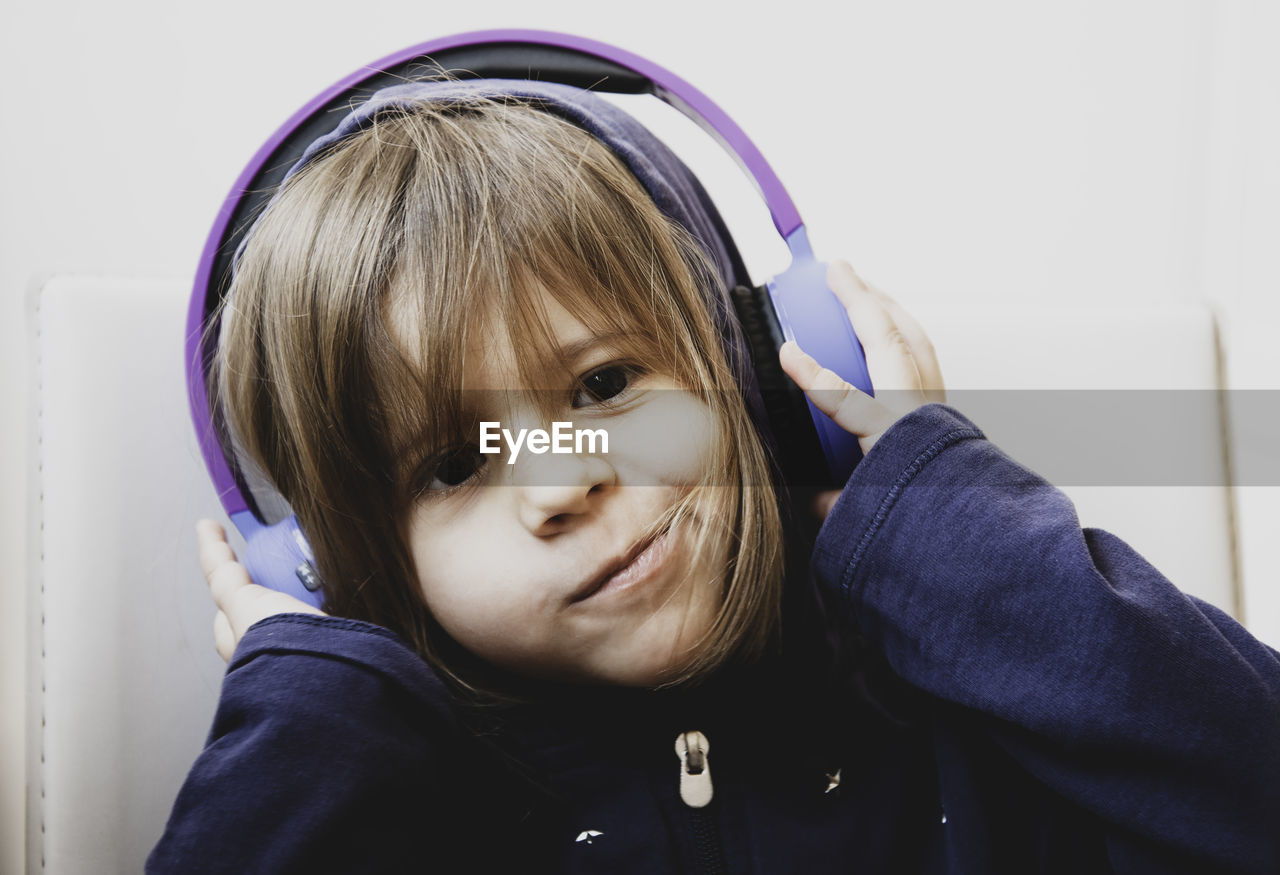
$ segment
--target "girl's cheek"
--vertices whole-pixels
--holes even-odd
[[[505,567],[494,561],[495,527],[492,517],[469,507],[458,513],[448,513],[439,506],[426,506],[416,512],[409,529],[410,549],[417,571],[418,585],[432,615],[456,638],[471,637],[476,629],[481,629],[508,601],[493,591],[494,581],[500,581]]]
[[[619,471],[628,474],[627,481],[641,485],[686,484],[696,482],[705,474],[716,438],[716,428],[709,408],[694,395],[680,390],[672,389],[655,392],[636,410],[608,422],[610,449],[608,456]]]
[[[428,576],[420,581],[428,607],[437,621],[458,643],[481,658],[501,662],[523,652],[536,626],[530,619],[536,615],[529,601],[529,593],[494,584],[494,580],[514,580],[519,578],[509,572],[499,573],[483,567],[450,568],[448,574]]]

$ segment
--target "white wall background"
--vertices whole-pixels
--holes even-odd
[[[239,169],[270,131],[315,92],[356,67],[404,46],[450,32],[500,26],[539,27],[577,32],[645,54],[698,84],[744,126],[787,182],[822,257],[845,257],[925,319],[931,308],[966,306],[983,313],[1008,306],[1073,303],[1107,305],[1214,302],[1224,321],[1232,386],[1280,388],[1280,259],[1280,55],[1280,8],[1266,0],[1099,0],[1032,4],[1015,0],[844,2],[838,14],[818,0],[792,0],[770,15],[723,12],[678,0],[633,4],[491,0],[483,4],[229,1],[195,7],[149,0],[71,3],[9,6],[0,38],[4,116],[0,155],[0,621],[0,873],[22,871],[23,729],[27,432],[23,296],[38,279],[55,273],[185,278],[191,275],[212,216]],[[1245,581],[1274,576],[1279,501],[1274,488],[1241,491],[1240,526]],[[1244,606],[1249,622],[1280,614],[1274,588]]]

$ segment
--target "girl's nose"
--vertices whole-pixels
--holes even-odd
[[[540,536],[558,534],[596,510],[608,491],[617,484],[617,473],[608,461],[594,454],[553,455],[547,454],[517,461],[512,484],[518,493],[520,519],[530,532]]]

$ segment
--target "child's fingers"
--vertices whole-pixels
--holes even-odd
[[[946,403],[945,385],[937,355],[931,340],[915,318],[896,301],[876,285],[864,281],[864,285],[881,303],[888,311],[910,347],[918,369],[924,381],[925,392],[930,401]]]
[[[829,266],[827,276],[828,285],[844,307],[864,349],[873,382],[877,389],[923,391],[926,387],[926,379],[919,368],[915,349],[903,329],[896,321],[882,298],[878,296],[863,282],[846,262],[836,261]]]
[[[232,549],[225,539],[225,533],[220,525],[210,520],[201,520],[197,525],[197,530],[201,566],[216,604],[221,611],[225,611],[235,592],[251,583],[248,573],[237,560]]]
[[[779,350],[779,361],[784,370],[800,387],[817,407],[845,430],[860,437],[877,434],[892,424],[896,417],[881,404],[845,381],[832,371],[823,367],[793,341],[786,341]]]
[[[322,611],[289,595],[254,584],[244,566],[238,562],[221,526],[212,520],[200,520],[197,525],[201,565],[218,611],[214,624],[215,645],[219,654],[228,662],[240,639],[253,624],[274,615],[288,613],[305,613],[323,615]]]
[[[323,615],[322,611],[287,594],[254,584],[244,566],[238,562],[221,526],[212,520],[200,520],[197,525],[197,531],[201,564],[218,610],[214,623],[215,647],[224,660],[229,661],[238,642],[254,623],[278,614],[301,613]]]
[[[209,519],[200,519],[196,525],[196,530],[201,566],[207,578],[212,572],[225,558],[225,554],[230,554],[233,562],[234,555],[226,541],[225,532],[217,522]]]
[[[236,637],[226,613],[219,610],[214,619],[214,635],[215,647],[219,655],[225,662],[229,662],[236,646]]]

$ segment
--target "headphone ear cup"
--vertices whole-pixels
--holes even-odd
[[[249,532],[241,531],[247,537],[242,561],[252,581],[267,588],[282,592],[318,608],[323,608],[323,592],[319,577],[315,570],[310,546],[299,526],[296,517],[291,515],[270,526],[257,525]]]
[[[731,291],[731,298],[749,348],[758,386],[778,453],[777,462],[786,483],[793,487],[826,487],[832,478],[804,393],[782,369],[778,359],[778,351],[785,339],[766,287],[738,286]]]

